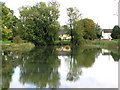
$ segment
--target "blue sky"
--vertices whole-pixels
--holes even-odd
[[[116,14],[118,9],[117,2],[118,0],[114,1],[116,0],[57,0],[60,4],[60,9],[59,7],[60,12],[60,16],[59,21],[61,25],[63,25],[67,23],[67,19],[68,19],[66,11],[66,8],[71,7],[77,7],[83,15],[81,16],[84,18],[88,18],[92,19],[95,23],[97,23],[102,27],[100,28],[107,29],[111,29],[116,25],[118,25],[118,19],[117,15],[113,15]],[[13,10],[14,10],[16,16],[19,17],[19,13],[18,8],[24,6],[28,6],[33,5],[38,2],[42,2],[40,1],[47,2],[51,0],[0,0],[1,1],[5,2],[7,7],[8,7]]]

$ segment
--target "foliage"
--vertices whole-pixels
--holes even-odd
[[[21,40],[20,36],[16,36],[13,38],[13,42],[16,43],[22,43],[22,38]]]
[[[60,26],[57,20],[59,16],[59,9],[58,11],[59,4],[56,2],[49,2],[49,3],[47,6],[46,3],[42,2],[40,2],[33,6],[29,7],[21,7],[19,11],[20,11],[20,20],[17,27],[18,29],[16,30],[20,30],[20,36],[24,37],[25,39],[34,43],[36,47],[37,46],[42,45],[46,45],[53,44],[54,42],[58,37],[58,33],[60,29]]]
[[[72,45],[73,44],[78,45],[82,43],[83,39],[82,36],[82,32],[81,32],[77,23],[81,18],[82,13],[81,15],[79,11],[75,6],[74,8],[70,7],[71,8],[67,8],[67,14],[69,18],[68,22],[69,22],[68,26],[69,24],[69,31],[71,32],[69,32],[71,36]]]
[[[3,28],[1,29],[2,31],[2,40],[5,41],[13,37],[12,29]]]
[[[73,31],[74,25],[76,22],[76,21],[80,20],[81,16],[82,15],[76,7],[72,8],[72,7],[68,8],[67,9],[67,14],[69,18],[68,21],[70,23],[68,23],[71,37],[71,41],[73,41],[73,36],[74,38]]]
[[[1,29],[2,35],[2,40],[7,40],[12,38],[13,36],[14,28],[17,21],[17,17],[15,16],[14,16],[13,12],[14,14],[13,10],[10,10],[7,6],[6,8],[5,3],[1,2],[0,3],[1,7],[2,5],[2,10],[1,15],[2,13],[1,17],[2,15],[1,19],[2,17],[2,25]]]
[[[83,33],[83,29],[81,20],[79,21],[75,24],[74,22],[73,33],[73,39],[72,43],[75,45],[80,45],[84,43]]]
[[[120,27],[119,26],[115,26],[112,30],[111,38],[112,37],[114,39],[120,39]]]
[[[102,30],[98,24],[96,24],[95,28],[96,38],[100,39],[102,35],[101,29]]]
[[[68,25],[64,25],[63,24],[62,29],[64,33],[66,30],[67,34],[71,35],[70,34],[70,27],[69,29]]]
[[[95,31],[95,24],[93,20],[91,19],[85,18],[87,19],[82,19],[81,21],[81,25],[83,32],[83,38],[85,39],[92,40],[96,38]]]
[[[25,32],[24,28],[22,24],[22,21],[21,20],[17,20],[19,21],[17,22],[15,27],[16,33],[15,32],[16,36],[19,35],[20,35],[20,36],[23,40],[27,39],[25,37]]]

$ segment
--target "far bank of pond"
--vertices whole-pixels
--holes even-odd
[[[93,40],[86,40],[82,46],[93,46],[104,47],[108,48],[107,47],[113,48],[117,48],[120,49],[120,41],[112,41],[114,40],[110,41],[106,41],[102,40],[97,41]],[[26,50],[28,50],[33,48],[36,46],[32,43],[28,43],[30,42],[24,43],[25,42],[21,43],[17,43],[19,44],[13,43],[12,43],[9,41],[2,41],[4,42],[0,43],[1,46],[5,46],[1,48],[5,48],[9,50],[15,50],[13,49],[18,50],[24,48]],[[56,41],[53,46],[70,45],[72,45],[70,41]]]
[[[92,41],[88,41],[87,39],[86,44],[86,45],[90,46],[93,45],[97,45],[98,46],[99,45],[101,47],[105,47],[116,48],[120,49],[120,41],[116,41],[112,40],[110,41],[104,40],[100,40],[96,41],[98,40],[94,41],[96,40]]]

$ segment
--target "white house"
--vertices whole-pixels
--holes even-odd
[[[103,29],[102,32],[102,38],[100,39],[107,40],[111,40],[112,39],[111,34],[112,33],[112,29]]]
[[[68,34],[67,33],[69,32],[62,30],[59,32],[59,38],[61,38],[61,40],[70,40],[71,38],[72,37]]]

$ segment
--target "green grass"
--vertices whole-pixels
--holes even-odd
[[[12,43],[8,45],[4,44],[2,44],[2,49],[5,50],[14,50],[12,51],[17,50],[23,50],[21,51],[28,50],[32,50],[30,49],[34,48],[34,44],[32,43],[20,43],[18,44]]]
[[[98,45],[106,47],[118,47],[118,41],[114,40],[110,41],[100,40],[102,41],[87,41],[87,44],[92,45]]]
[[[71,41],[70,40],[66,40],[62,41],[63,40],[59,41],[61,40],[57,41],[54,42],[58,43],[64,43],[62,42],[70,43]]]
[[[5,44],[9,44],[13,42],[9,40],[10,41],[0,41],[0,43]],[[28,43],[28,41],[26,40],[22,40],[23,43]]]
[[[0,43],[4,44],[8,44],[12,42],[10,41],[0,41]]]
[[[115,41],[120,41],[120,39],[112,39]]]

